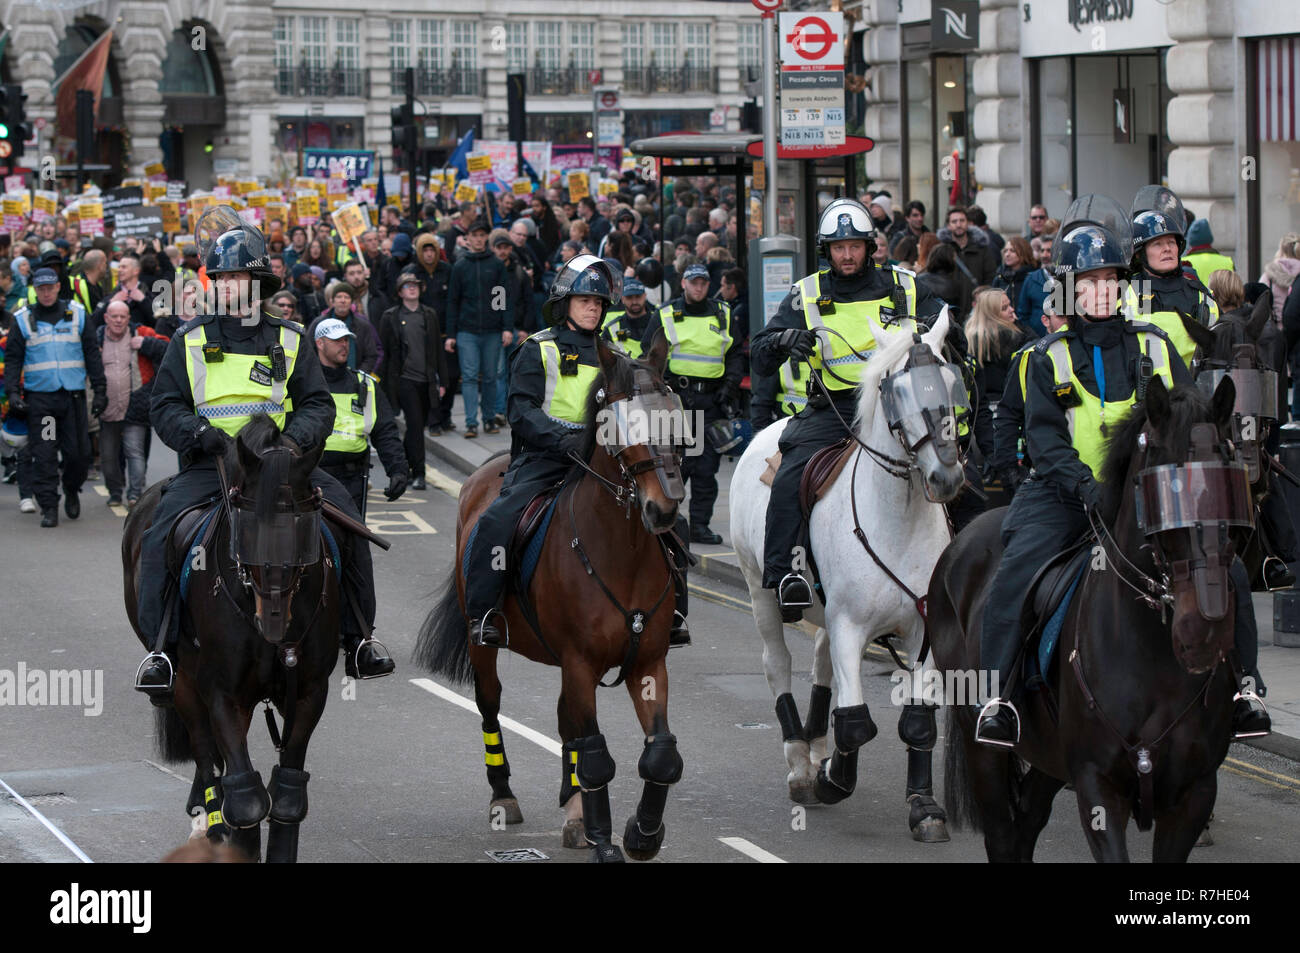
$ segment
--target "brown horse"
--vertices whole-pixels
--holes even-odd
[[[562,484],[528,592],[520,593],[515,567],[502,611],[508,624],[509,649],[527,658],[563,669],[557,724],[564,743],[560,803],[566,810],[564,845],[570,847],[592,846],[592,861],[617,863],[624,858],[612,840],[608,784],[615,772],[597,721],[596,688],[605,674],[616,667],[626,685],[647,739],[638,770],[646,785],[635,816],[628,820],[623,845],[635,860],[654,858],[664,839],[662,816],[669,786],[681,777],[682,763],[667,721],[668,684],[665,661],[673,615],[673,570],[661,534],[673,526],[680,497],[676,455],[624,435],[623,441],[599,439],[618,402],[639,395],[676,401],[662,381],[668,348],[661,335],[642,361],[633,361],[597,341],[601,369],[587,402],[588,441],[578,464]],[[457,683],[473,680],[484,736],[492,817],[520,824],[523,815],[512,792],[498,718],[501,696],[496,649],[470,645],[465,614],[464,560],[467,543],[479,517],[499,493],[506,461],[493,457],[466,481],[459,496],[456,560],[442,598],[425,620],[415,650],[416,663]]]

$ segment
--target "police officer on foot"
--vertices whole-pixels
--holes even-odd
[[[254,413],[266,413],[280,428],[286,442],[305,454],[324,445],[333,430],[336,406],[322,375],[321,363],[305,350],[303,326],[276,316],[263,304],[281,284],[271,271],[262,232],[243,223],[232,208],[221,206],[206,211],[195,229],[201,240],[204,268],[216,286],[218,314],[201,314],[179,328],[156,375],[151,404],[151,421],[163,442],[181,456],[181,469],[166,488],[142,541],[137,622],[152,646],[162,634],[164,647],[175,645],[178,612],[164,613],[168,599],[178,598],[176,585],[168,577],[166,542],[176,518],[188,507],[219,498],[221,490],[216,463]],[[343,564],[341,628],[349,657],[356,659],[362,675],[390,673],[394,664],[369,637],[376,609],[369,544],[343,532],[337,535]],[[158,701],[171,693],[173,666],[166,652],[150,652],[138,670],[136,688]],[[361,519],[348,493],[336,479],[317,469],[311,479],[327,500],[354,519]],[[170,621],[167,633],[161,632],[165,614]]]
[[[9,392],[10,415],[19,420],[25,415],[28,423],[32,481],[35,499],[42,513],[42,527],[57,527],[61,454],[65,513],[71,520],[80,517],[79,492],[92,462],[85,393],[88,383],[94,394],[90,411],[97,417],[108,406],[107,387],[100,350],[82,304],[59,298],[59,277],[53,269],[41,268],[32,276],[34,302],[17,310],[7,341],[5,359],[5,380],[14,382]],[[23,396],[18,395],[21,375]]]
[[[611,310],[606,314],[601,334],[608,341],[615,344],[634,359],[640,359],[643,353],[642,343],[651,315],[647,307],[645,286],[636,277],[627,277],[623,282],[620,310]]]
[[[867,209],[853,199],[839,199],[827,205],[818,222],[819,251],[831,268],[808,275],[795,284],[768,325],[751,339],[750,356],[754,372],[769,379],[780,378],[782,391],[798,397],[796,381],[803,381],[807,403],[788,424],[777,443],[783,458],[772,487],[767,511],[763,587],[776,589],[784,621],[795,622],[813,602],[807,581],[793,569],[794,551],[805,529],[797,493],[804,468],[814,453],[847,435],[856,411],[855,391],[866,362],[856,354],[867,354],[876,347],[875,334],[912,333],[917,330],[916,318],[936,316],[944,303],[915,281],[914,273],[895,266],[879,267],[871,259],[878,236]],[[783,397],[784,410],[795,411],[799,404]]]
[[[665,379],[682,400],[685,410],[703,415],[705,432],[695,438],[704,442],[686,455],[681,466],[683,480],[690,483],[689,542],[718,545],[723,539],[708,527],[718,494],[717,472],[722,458],[708,434],[709,425],[736,417],[740,386],[746,370],[742,336],[733,329],[729,304],[708,299],[710,275],[703,263],[686,268],[682,282],[683,294],[661,307],[648,322],[641,342],[642,352],[649,351],[656,333],[662,328],[671,347]]]

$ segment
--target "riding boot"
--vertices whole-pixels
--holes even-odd
[[[505,623],[505,619],[498,610],[493,609],[482,617],[469,621],[469,630],[472,641],[476,646],[500,649],[508,647],[508,627]],[[499,629],[489,621],[495,616],[502,619],[503,629]]]
[[[783,622],[795,623],[801,620],[803,610],[812,607],[812,595],[807,582],[801,574],[791,572],[782,579],[778,586],[777,595]]]
[[[384,645],[373,638],[362,639],[358,636],[352,635],[346,637],[344,646],[345,664],[345,672],[349,677],[363,679],[382,677],[391,674],[395,669],[395,663],[387,653]]]
[[[689,563],[685,552],[678,552],[678,546],[669,546],[667,551],[671,554],[674,571],[673,583],[675,591],[675,608],[672,626],[669,637],[669,649],[690,645],[691,641],[687,618],[689,597],[687,575]]]
[[[1019,743],[1020,733],[1020,721],[1018,712],[1013,704],[1005,699],[993,699],[979,710],[975,734],[975,741],[989,746],[1010,748]]]
[[[145,657],[137,671],[135,689],[146,694],[156,706],[171,703],[175,668],[173,655],[175,640],[174,619],[179,607],[180,595],[175,587],[169,586],[169,590],[164,599],[164,609],[160,635],[154,642],[155,650]]]

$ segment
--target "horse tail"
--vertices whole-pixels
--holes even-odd
[[[467,684],[473,680],[474,672],[469,653],[468,628],[459,603],[456,568],[453,564],[444,590],[436,605],[427,615],[418,635],[412,659],[415,664],[435,674],[444,676],[454,683]]]
[[[966,829],[979,833],[982,827],[980,816],[972,788],[963,727],[960,723],[957,707],[949,705],[947,709],[945,731],[944,800],[949,822],[954,829]]]
[[[188,731],[181,717],[172,705],[155,707],[155,736],[157,752],[164,762],[175,763],[193,760],[193,753]]]

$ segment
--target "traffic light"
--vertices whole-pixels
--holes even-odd
[[[406,150],[407,146],[407,128],[413,124],[413,118],[406,105],[391,108],[392,126],[392,136],[391,143],[394,149]]]
[[[4,159],[11,166],[17,163],[23,153],[23,143],[33,134],[30,125],[26,122],[25,105],[26,96],[20,84],[6,84],[0,87],[0,144],[0,159]]]
[[[525,140],[527,136],[526,103],[526,75],[522,73],[507,74],[508,139],[517,142]]]

